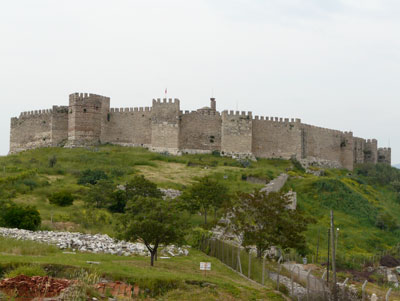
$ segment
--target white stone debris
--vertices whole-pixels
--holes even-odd
[[[150,254],[144,243],[133,243],[114,239],[105,234],[85,234],[77,232],[66,232],[44,231],[32,231],[19,229],[1,228],[0,226],[0,236],[13,238],[19,240],[29,240],[54,245],[63,250],[68,249],[92,253],[102,253],[123,256],[137,255],[142,256],[149,256]],[[180,247],[171,245],[161,248],[160,255],[171,256],[187,256],[189,253],[188,246]]]

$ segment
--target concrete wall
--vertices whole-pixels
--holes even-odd
[[[52,141],[51,128],[52,114],[51,110],[42,110],[38,111],[34,111],[21,113],[20,118],[11,118],[10,145],[10,153],[18,152],[29,149],[52,146]]]
[[[229,114],[227,110],[222,113],[222,127],[221,148],[221,152],[225,154],[252,154],[252,116],[251,112],[237,112],[230,111]]]
[[[181,115],[180,127],[179,148],[185,151],[198,150],[211,151],[216,150],[221,151],[221,128],[222,120],[220,115],[218,112],[212,111],[199,112],[195,111],[190,113],[187,111]]]
[[[271,158],[281,158],[290,159],[292,156],[301,157],[302,148],[301,131],[300,120],[296,120],[292,119],[291,121],[288,119],[263,117],[255,116],[252,126],[252,152],[256,157]]]
[[[101,140],[102,143],[110,143],[135,146],[149,146],[151,143],[151,109],[148,107],[144,108],[126,108],[116,109],[112,108],[108,114],[102,131]]]

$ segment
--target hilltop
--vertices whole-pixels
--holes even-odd
[[[76,231],[90,233],[104,233],[112,236],[116,235],[114,225],[119,216],[104,209],[87,209],[83,201],[88,190],[87,186],[78,184],[78,180],[86,170],[94,170],[103,171],[115,185],[123,185],[136,175],[143,175],[163,189],[183,190],[201,176],[208,175],[226,184],[232,194],[239,192],[250,192],[261,187],[282,173],[286,173],[290,176],[282,190],[297,192],[297,205],[306,215],[315,219],[315,223],[310,225],[306,233],[307,247],[306,254],[310,261],[315,258],[317,245],[319,240],[319,263],[326,261],[327,249],[327,230],[329,226],[329,210],[334,209],[339,236],[337,241],[339,265],[343,268],[349,267],[354,257],[358,260],[368,259],[379,252],[393,248],[399,241],[400,210],[399,187],[400,171],[385,164],[366,164],[358,166],[352,171],[341,169],[321,169],[314,166],[307,171],[296,161],[279,159],[237,160],[227,157],[222,157],[217,153],[212,154],[175,156],[150,152],[145,149],[107,145],[103,146],[71,149],[57,148],[46,148],[27,151],[0,158],[0,199],[8,199],[20,204],[34,205],[39,210],[42,220],[42,229]],[[59,207],[49,203],[48,197],[57,191],[71,191],[75,197],[74,205],[67,207]],[[187,259],[194,265],[203,255],[194,249]],[[193,227],[202,225],[202,216],[195,215],[190,218]],[[13,255],[3,258],[3,262],[17,260]],[[178,278],[182,278],[172,265],[173,272]],[[109,255],[100,255],[103,261]],[[222,212],[217,212],[217,219],[221,216]],[[54,258],[48,262],[57,263]],[[216,221],[211,217],[211,225]]]

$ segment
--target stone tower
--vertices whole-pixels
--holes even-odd
[[[68,128],[68,141],[67,146],[72,147],[86,145],[93,145],[101,143],[100,137],[104,122],[106,121],[110,106],[110,98],[94,94],[82,93],[74,93],[69,96]]]

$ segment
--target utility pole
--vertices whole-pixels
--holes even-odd
[[[332,262],[333,282],[333,295],[334,301],[337,301],[337,288],[336,269],[336,261],[335,254],[336,256],[335,243],[335,233],[334,218],[333,211],[332,209],[330,213],[331,217],[331,235],[332,255]]]
[[[328,229],[328,253],[327,268],[327,284],[329,287],[329,276],[330,260],[330,229]]]
[[[316,258],[316,264],[318,264],[319,247],[320,237],[320,227],[318,230],[317,243]]]

